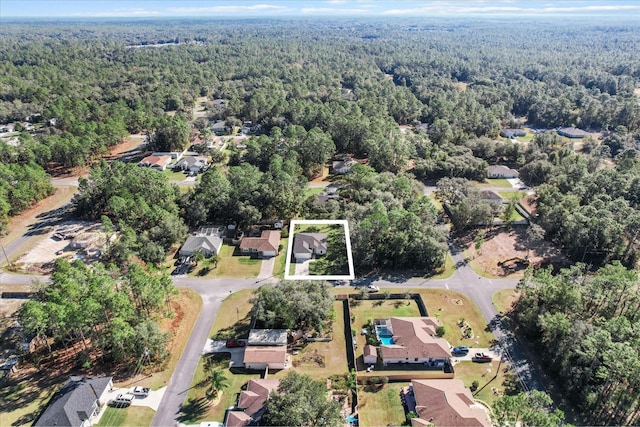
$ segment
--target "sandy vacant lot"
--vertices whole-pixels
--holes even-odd
[[[25,271],[30,272],[49,273],[56,258],[65,258],[69,260],[82,259],[99,256],[99,251],[106,241],[106,236],[101,230],[101,224],[97,222],[83,221],[65,221],[58,224],[31,249],[14,264]]]
[[[463,244],[473,263],[477,267],[493,276],[502,277],[508,276],[521,277],[527,265],[517,260],[510,260],[514,258],[527,259],[536,267],[545,266],[550,264],[557,265],[563,265],[567,263],[566,258],[549,242],[542,240],[532,240],[527,234],[527,227],[496,227],[485,230],[475,230],[463,238]],[[478,232],[484,232],[484,240],[479,251],[475,250],[474,238]]]

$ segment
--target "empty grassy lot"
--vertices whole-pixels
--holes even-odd
[[[490,406],[505,392],[506,386],[510,382],[512,377],[508,375],[509,367],[507,363],[501,363],[497,360],[495,360],[490,363],[477,363],[469,361],[461,362],[455,365],[455,378],[462,380],[467,388],[471,387],[473,381],[478,381],[478,389],[472,393],[474,398],[482,401]]]
[[[487,179],[483,182],[473,182],[473,185],[480,187],[485,187],[508,188],[513,188],[510,182],[506,179],[498,178],[500,179]]]

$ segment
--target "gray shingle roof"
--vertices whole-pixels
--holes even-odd
[[[92,378],[87,378],[71,377],[54,396],[49,403],[47,407],[33,426],[79,426],[93,414],[99,398],[111,382],[112,377]]]

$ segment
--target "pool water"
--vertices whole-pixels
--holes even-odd
[[[393,337],[388,337],[380,336],[379,339],[380,340],[382,345],[390,345],[394,344]]]

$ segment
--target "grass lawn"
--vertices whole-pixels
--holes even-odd
[[[288,247],[288,238],[282,238],[281,241],[281,246],[282,248],[276,258],[274,262],[274,268],[273,275],[274,277],[283,278],[285,270],[286,262],[286,258]]]
[[[478,381],[479,385],[478,389],[472,393],[475,399],[483,401],[490,406],[504,393],[505,387],[505,382],[509,382],[507,373],[509,370],[509,365],[505,363],[500,364],[498,360],[495,360],[490,363],[476,363],[469,361],[460,362],[454,366],[455,372],[455,378],[461,379],[466,387],[470,387],[474,381]],[[500,365],[499,371],[496,373]],[[487,371],[491,368],[491,372]]]
[[[321,187],[306,187],[304,190],[303,197],[305,200],[312,196],[322,193],[325,189]]]
[[[302,374],[308,375],[314,379],[324,381],[332,375],[348,374],[348,366],[346,356],[346,342],[344,334],[344,321],[342,307],[342,302],[336,300],[333,304],[335,312],[335,318],[333,322],[333,339],[329,342],[322,342],[308,343],[300,350],[298,354],[292,356],[292,368],[278,372],[274,375],[277,379],[284,377],[288,371],[294,370]]]
[[[249,301],[253,296],[253,289],[246,289],[229,295],[221,304],[218,314],[210,331],[209,336],[213,339],[246,338],[248,335],[250,323],[250,312],[253,306]]]
[[[512,188],[512,186],[507,179],[503,179],[502,178],[498,179],[487,179],[483,182],[474,182],[473,184],[480,187],[495,187],[499,188],[501,187],[508,188]]]
[[[38,383],[34,383],[30,378],[17,377],[14,373],[14,377],[0,387],[0,425],[4,426],[30,424],[38,417],[56,391],[62,386],[62,381],[58,384],[53,384],[51,388],[47,388],[39,387]]]
[[[449,251],[447,251],[445,257],[445,262],[444,266],[440,269],[435,271],[434,275],[430,276],[430,279],[445,279],[451,277],[455,271],[455,264],[453,260]]]
[[[132,406],[127,408],[119,408],[107,407],[99,422],[96,426],[102,427],[131,426],[147,426],[151,425],[152,420],[156,413],[153,409],[146,407]]]
[[[228,381],[228,387],[222,391],[222,395],[218,403],[213,407],[205,395],[206,387],[205,358],[201,358],[188,393],[186,402],[182,407],[182,415],[179,416],[179,422],[185,424],[196,424],[203,420],[223,422],[226,409],[234,405],[237,399],[237,394],[241,391],[241,387],[250,379],[260,379],[260,374],[234,374],[228,369],[229,357],[229,353],[224,354],[220,354],[216,356],[217,366],[225,370],[225,375]]]
[[[258,259],[253,259],[249,256],[245,255],[241,256],[234,256],[235,246],[223,244],[218,257],[218,263],[216,268],[211,268],[207,273],[206,270],[210,264],[206,261],[202,262],[188,274],[191,277],[227,277],[248,278],[257,277],[260,271],[262,260]]]
[[[403,425],[406,420],[404,409],[399,396],[400,390],[404,387],[409,385],[409,383],[389,383],[376,390],[365,391],[366,387],[360,386],[358,390],[358,402],[359,424],[363,426],[374,426]]]
[[[493,304],[500,313],[506,313],[511,310],[512,305],[516,302],[520,295],[520,293],[515,289],[511,288],[509,289],[503,289],[495,292],[492,297]]]
[[[503,198],[508,201],[509,200],[513,199],[515,197],[518,201],[527,195],[527,193],[523,191],[498,191],[497,193]]]
[[[346,233],[344,225],[340,224],[297,224],[294,228],[294,235],[305,232],[310,233],[327,233],[327,254],[319,258],[309,264],[309,275],[345,275],[349,274],[348,256],[346,246]],[[295,263],[291,262],[289,274],[295,274]]]
[[[477,306],[468,298],[464,295],[454,291],[435,289],[415,289],[411,292],[416,292],[421,294],[429,315],[438,318],[443,326],[445,326],[446,332],[444,336],[452,346],[464,345],[478,347],[489,347],[494,338],[492,333],[485,330],[487,323]],[[474,334],[474,338],[470,339],[465,339],[457,324],[462,317],[472,327]]]
[[[169,345],[170,356],[163,370],[149,374],[144,379],[144,385],[149,387],[154,390],[167,386],[179,359],[190,336],[193,327],[197,319],[202,308],[202,300],[198,293],[190,289],[184,288],[179,288],[180,293],[176,300],[176,305],[180,308],[174,308],[175,314],[173,318],[169,319],[165,319],[162,323],[162,329],[172,331],[172,340]],[[134,384],[139,385],[139,378],[132,378],[124,382],[118,382],[115,386],[124,387]]]
[[[182,172],[184,171],[174,171],[168,168],[164,170],[165,175],[167,176],[170,181],[183,181],[186,179],[187,175]]]

